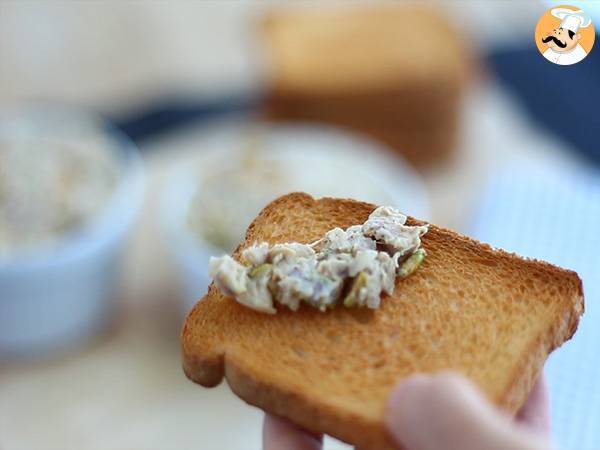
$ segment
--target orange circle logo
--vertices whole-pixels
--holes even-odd
[[[595,36],[594,26],[589,16],[583,9],[569,5],[561,5],[549,9],[540,17],[535,30],[535,42],[538,49],[544,58],[555,64],[562,65],[571,65],[579,62],[584,59],[591,50],[594,44]]]

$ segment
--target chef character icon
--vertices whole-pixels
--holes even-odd
[[[559,26],[548,32],[541,40],[548,48],[543,52],[543,56],[549,61],[559,65],[569,65],[577,63],[582,60],[588,55],[579,42],[581,39],[580,28],[587,28],[591,23],[591,18],[582,10],[572,10],[565,8],[555,8],[550,11],[553,16],[561,20]]]

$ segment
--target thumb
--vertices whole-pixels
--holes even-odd
[[[443,448],[450,450],[475,450],[483,449],[496,450],[519,449],[547,449],[551,447],[543,438],[528,432],[512,422],[509,416],[495,409],[467,379],[449,372],[444,372],[436,375],[415,375],[401,382],[391,395],[386,414],[386,424],[390,433],[400,445],[408,450],[435,450]]]

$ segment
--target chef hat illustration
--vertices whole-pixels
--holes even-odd
[[[551,10],[551,14],[557,18],[561,19],[560,27],[564,29],[569,30],[575,33],[577,32],[579,28],[584,28],[589,26],[591,22],[591,18],[582,10],[575,11],[565,8],[555,8]]]

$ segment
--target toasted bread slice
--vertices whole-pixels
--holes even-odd
[[[402,2],[362,2],[354,5],[321,5],[317,8],[289,7],[275,8],[268,11],[259,29],[264,52],[266,83],[263,110],[267,119],[289,121],[298,120],[324,122],[363,133],[386,144],[394,151],[419,167],[437,164],[452,157],[456,148],[462,99],[474,68],[465,41],[440,12],[426,5],[407,5]]]
[[[277,315],[268,315],[253,311],[222,295],[212,283],[207,294],[189,313],[182,332],[183,368],[191,380],[208,387],[218,385],[225,376],[233,391],[244,400],[269,412],[287,418],[313,432],[326,433],[363,449],[383,449],[394,448],[384,426],[384,405],[393,387],[401,378],[413,373],[453,369],[471,378],[493,402],[512,413],[523,404],[548,354],[573,335],[584,307],[581,281],[576,273],[543,262],[526,259],[501,251],[449,230],[432,225],[421,241],[428,255],[422,266],[408,278],[397,280],[394,295],[384,297],[378,310],[338,308],[325,312],[303,305],[297,313],[279,305]],[[233,254],[237,259],[242,249],[256,241],[279,242],[312,242],[334,227],[346,227],[364,222],[376,206],[352,200],[325,198],[316,200],[306,194],[294,193],[279,198],[268,205],[250,225],[245,239]],[[422,223],[409,217],[410,224]]]

